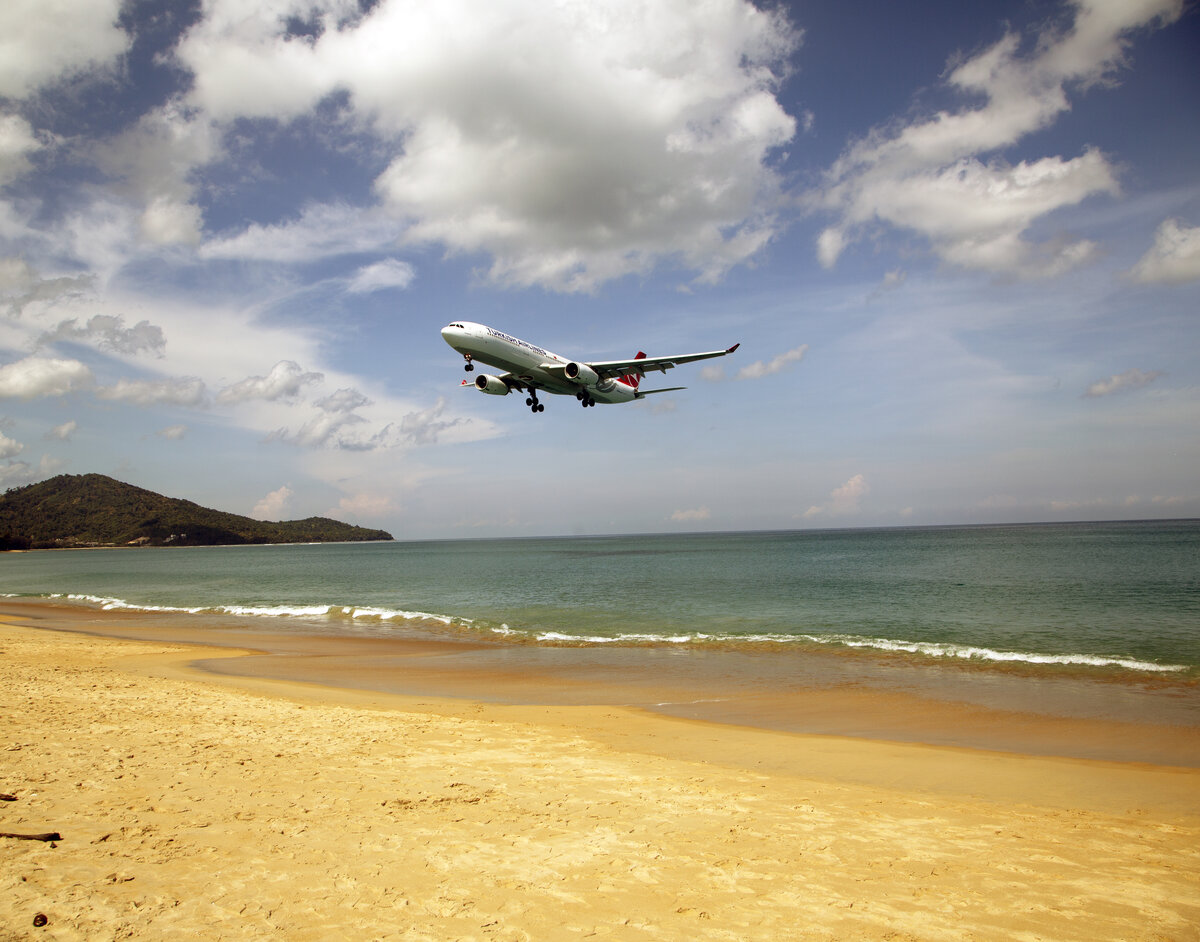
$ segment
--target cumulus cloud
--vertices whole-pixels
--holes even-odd
[[[44,278],[22,258],[0,258],[0,296],[10,316],[19,317],[28,309],[40,310],[68,298],[79,297],[94,288],[94,277],[90,275],[67,276]]]
[[[32,127],[26,120],[16,115],[0,115],[0,186],[5,186],[29,170],[32,165],[28,158],[42,146],[34,134]]]
[[[199,253],[202,258],[217,259],[248,259],[286,263],[303,263],[337,255],[378,252],[395,242],[398,228],[396,221],[379,211],[339,204],[312,204],[304,208],[297,219],[267,225],[255,223],[239,233],[212,239],[201,246]]]
[[[24,450],[24,445],[8,437],[0,431],[0,459],[8,459],[14,457],[19,454]]]
[[[304,447],[317,448],[334,448],[365,451],[380,447],[391,426],[372,438],[366,438],[350,434],[350,430],[362,425],[368,421],[355,411],[372,403],[360,391],[350,388],[342,388],[314,403],[319,411],[295,433],[280,429],[270,435],[267,439],[284,441]]]
[[[205,384],[201,379],[193,377],[183,377],[155,381],[121,379],[115,385],[98,387],[95,394],[103,400],[127,402],[138,406],[167,405],[199,407],[205,404],[207,394]]]
[[[793,364],[801,361],[808,350],[808,345],[804,344],[776,356],[771,361],[756,361],[740,369],[735,375],[735,380],[753,380],[780,373]],[[726,378],[724,365],[714,364],[701,369],[701,377],[709,381],[718,382]]]
[[[31,399],[50,396],[64,395],[78,389],[90,386],[93,378],[90,370],[80,361],[32,356],[0,367],[0,398]]]
[[[802,515],[806,520],[825,514],[832,516],[855,514],[859,512],[859,501],[870,491],[864,475],[860,473],[855,475],[843,484],[831,491],[829,498],[825,503],[811,506]]]
[[[162,329],[144,320],[132,327],[125,327],[123,317],[111,315],[95,315],[81,328],[76,319],[64,320],[53,330],[43,334],[37,341],[39,345],[47,345],[59,341],[73,341],[92,344],[123,354],[134,355],[146,351],[160,357],[164,356],[166,341]]]
[[[283,519],[294,493],[290,487],[285,485],[270,493],[256,503],[251,513],[252,517],[262,520],[279,520]]]
[[[316,372],[306,372],[294,361],[287,360],[276,363],[267,376],[251,376],[222,390],[217,397],[220,403],[237,403],[255,399],[271,401],[284,400],[293,400],[298,397],[304,386],[323,380],[323,374]]]
[[[1101,397],[1117,393],[1131,391],[1147,385],[1165,374],[1161,371],[1144,371],[1134,368],[1128,370],[1091,384],[1085,393],[1085,397]]]
[[[330,511],[331,515],[340,518],[348,517],[360,520],[372,520],[395,511],[394,503],[389,496],[364,492],[361,492],[350,496],[342,498],[335,510]]]
[[[47,440],[70,441],[78,426],[76,420],[71,420],[51,429],[45,436]]]
[[[782,12],[759,9],[745,0],[588,3],[578,0],[546,5],[538,0],[445,0],[435,6],[383,0],[364,14],[349,0],[273,4],[249,8],[235,0],[214,0],[176,48],[176,62],[194,77],[186,108],[226,127],[239,118],[294,119],[336,94],[391,154],[374,190],[392,219],[390,232],[410,243],[439,243],[452,251],[490,255],[489,279],[503,284],[588,292],[606,280],[645,271],[663,259],[675,260],[707,282],[756,254],[778,230],[771,208],[781,181],[771,165],[772,153],[794,137],[796,125],[774,96],[799,37]],[[318,228],[284,224],[205,246],[210,255],[262,252],[267,245],[283,258],[311,252]],[[303,37],[289,30],[298,17],[316,27]]]
[[[96,147],[96,158],[99,166],[114,178],[123,182],[124,189],[142,208],[134,223],[134,230],[141,239],[153,246],[196,245],[201,241],[203,219],[195,203],[194,170],[217,158],[221,153],[219,132],[208,118],[173,101],[142,116],[137,123],[113,139]]]
[[[9,461],[0,466],[0,487],[5,489],[31,482],[37,477],[31,466],[25,461]]]
[[[447,420],[442,418],[447,404],[444,397],[440,397],[431,408],[406,414],[401,421],[400,430],[401,437],[415,445],[426,445],[436,443],[441,433],[466,421],[461,418]]]
[[[778,355],[769,361],[757,361],[740,369],[736,375],[736,379],[742,380],[749,379],[757,379],[782,372],[791,365],[802,360],[808,348],[808,344],[804,344]]]
[[[1156,232],[1154,245],[1139,261],[1130,272],[1131,278],[1142,283],[1182,284],[1200,279],[1200,227],[1190,227],[1176,219],[1168,219],[1159,226]]]
[[[415,276],[415,271],[411,265],[405,262],[393,259],[388,259],[359,269],[351,279],[347,289],[352,293],[363,294],[393,288],[403,289],[409,287]]]
[[[89,69],[111,66],[129,47],[130,39],[117,25],[122,0],[8,0],[0,6],[0,97],[23,99],[40,87]]]
[[[1116,171],[1105,156],[1092,148],[1073,158],[1054,156],[1011,164],[993,154],[1050,125],[1070,106],[1068,91],[1112,79],[1123,60],[1129,31],[1177,19],[1182,9],[1182,0],[1075,0],[1073,22],[1065,31],[1047,27],[1029,53],[1022,53],[1022,37],[1012,33],[953,68],[946,81],[951,91],[983,102],[955,112],[944,111],[889,128],[878,129],[848,149],[832,166],[813,202],[838,218],[818,236],[817,254],[821,264],[831,268],[848,245],[881,224],[923,235],[942,259],[965,268],[1030,276],[1051,276],[1083,263],[1094,254],[1095,245],[1086,240],[1058,239],[1035,245],[1025,235],[1034,222],[1057,209],[1077,204],[1091,195],[1117,193]]]

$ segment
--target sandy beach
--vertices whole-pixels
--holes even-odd
[[[1200,939],[1200,769],[790,733],[667,717],[612,704],[520,706],[344,689],[299,681],[203,673],[191,663],[237,653],[150,640],[121,640],[64,630],[49,605],[40,619],[0,618],[3,691],[0,791],[0,831],[11,834],[60,833],[56,842],[0,838],[0,939],[337,939],[485,940],[630,939]]]

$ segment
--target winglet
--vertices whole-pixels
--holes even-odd
[[[726,354],[731,354],[737,350],[740,345],[740,342],[736,343],[725,351]]]

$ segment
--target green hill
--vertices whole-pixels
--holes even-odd
[[[170,498],[99,474],[60,475],[42,482],[10,490],[0,497],[0,549],[143,545],[164,546],[391,540],[393,536],[382,530],[368,529],[321,517],[272,523],[210,509],[186,500]]]

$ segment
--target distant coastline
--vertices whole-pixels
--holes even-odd
[[[99,474],[63,475],[0,494],[0,550],[99,548],[125,548],[392,541],[392,535],[384,530],[366,528],[323,517],[277,522],[264,521],[203,507],[188,500],[172,498]]]

